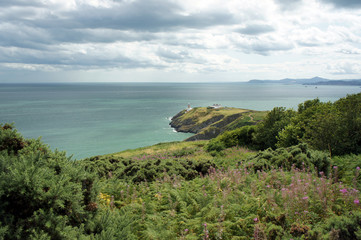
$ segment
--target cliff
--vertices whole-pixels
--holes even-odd
[[[170,124],[176,131],[181,132],[194,133],[195,135],[185,140],[188,141],[212,139],[225,131],[234,129],[242,126],[255,124],[264,118],[267,112],[263,111],[256,111],[244,109],[221,107],[223,108],[198,107],[188,111],[184,110],[175,115],[171,120]]]

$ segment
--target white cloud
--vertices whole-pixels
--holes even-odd
[[[0,62],[2,69],[29,69],[33,71],[80,70],[89,69],[106,70],[113,69],[124,71],[128,69],[132,71],[151,70],[162,72],[207,73],[233,73],[248,77],[259,76],[299,77],[303,74],[327,76],[334,74],[344,74],[355,77],[361,77],[357,60],[361,51],[361,7],[358,1],[318,0],[300,0],[296,1],[274,0],[251,1],[247,0],[210,0],[206,1],[180,0],[163,1],[159,0],[66,0],[32,1],[14,0],[0,3],[0,33]]]
[[[334,74],[343,75],[361,74],[361,63],[357,61],[339,61],[335,63],[329,63],[327,67],[330,73]]]

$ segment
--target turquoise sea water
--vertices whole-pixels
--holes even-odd
[[[318,98],[323,101],[334,101],[349,94],[361,92],[361,88],[349,86],[315,86],[291,85],[231,83],[107,83],[73,83],[71,84],[0,84],[0,123],[13,122],[18,129],[25,137],[34,138],[41,136],[44,142],[48,144],[54,149],[64,150],[78,159],[91,156],[108,153],[155,144],[160,142],[177,141],[187,138],[191,134],[176,133],[169,126],[169,118],[187,107],[188,102],[193,106],[207,106],[217,103],[225,106],[259,110],[270,110],[274,107],[281,106],[297,109],[297,105],[305,100]]]

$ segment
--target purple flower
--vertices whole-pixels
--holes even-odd
[[[360,170],[360,167],[356,167],[356,170]]]
[[[202,224],[205,226],[203,227],[207,227],[207,224],[206,223]]]
[[[255,221],[253,222],[258,222],[258,218],[257,217],[253,219]]]
[[[354,202],[355,204],[359,204],[360,203],[358,199],[355,199]]]
[[[304,199],[302,200],[306,200],[310,197],[306,196],[302,198]]]
[[[346,188],[344,188],[339,191],[343,193],[344,193],[344,194],[348,192]]]
[[[333,169],[337,169],[338,167],[337,166],[333,166]]]
[[[187,232],[190,230],[186,229],[183,231]]]

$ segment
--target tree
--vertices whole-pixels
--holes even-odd
[[[283,107],[275,107],[272,111],[268,113],[263,121],[258,125],[254,135],[254,141],[260,150],[261,149],[272,148],[276,148],[277,138],[279,134],[285,127],[291,123],[291,119],[296,115],[296,112],[292,110],[287,110]]]

